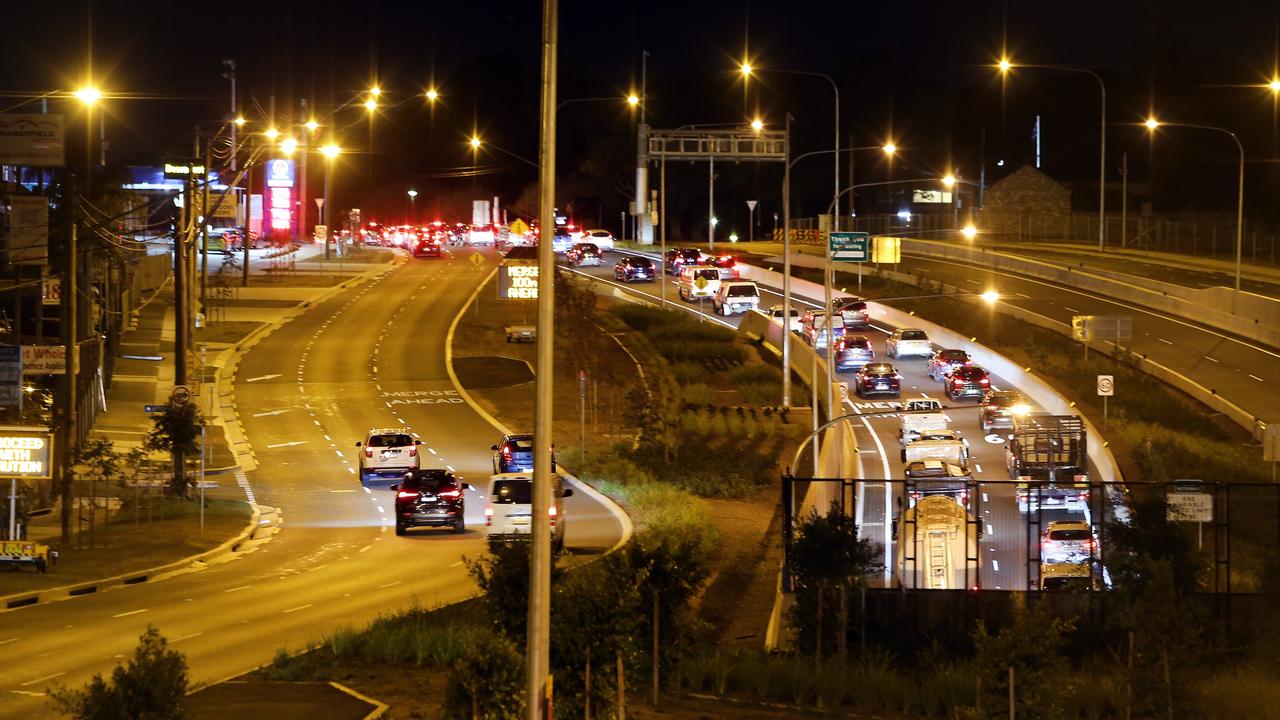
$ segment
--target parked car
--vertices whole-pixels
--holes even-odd
[[[900,328],[893,331],[886,341],[886,355],[896,359],[906,357],[931,357],[934,351],[927,335],[923,330],[916,328]]]
[[[865,364],[857,373],[854,378],[855,393],[862,398],[875,394],[886,394],[896,397],[900,396],[902,379],[892,364],[885,362]]]
[[[972,360],[966,351],[958,349],[940,349],[929,359],[928,372],[929,378],[940,383],[957,368],[972,365]]]
[[[599,248],[595,245],[591,243],[577,243],[566,252],[566,259],[572,267],[591,266],[600,266],[602,263],[602,254]]]
[[[836,371],[845,371],[858,368],[874,361],[875,354],[871,341],[865,336],[859,335],[837,337],[832,355]]]
[[[448,527],[458,534],[465,532],[465,509],[464,484],[451,472],[445,469],[421,469],[408,472],[399,482],[389,487],[396,493],[395,508],[396,535],[403,535],[411,528],[420,526],[439,527]]]
[[[991,387],[990,380],[986,371],[978,366],[960,366],[942,381],[946,394],[950,399],[955,400],[962,398],[975,398],[980,401]]]
[[[364,440],[356,443],[356,447],[361,450],[359,457],[359,475],[362,483],[374,477],[392,477],[399,478],[409,471],[419,469],[420,463],[417,447],[422,441],[416,440],[399,428],[371,429]]]
[[[655,271],[652,261],[645,257],[637,256],[627,256],[619,260],[614,269],[615,279],[622,282],[643,281],[653,282],[655,278]]]
[[[495,474],[490,478],[485,511],[486,524],[489,536],[496,539],[527,539],[531,533],[532,503],[532,473],[517,473]],[[574,490],[563,487],[563,479],[557,474],[553,473],[552,503],[549,510],[553,547],[562,547],[565,527],[565,517],[561,499],[572,496]]]

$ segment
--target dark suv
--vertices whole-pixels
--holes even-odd
[[[982,367],[970,366],[959,366],[943,380],[943,386],[949,398],[953,400],[969,397],[981,400],[990,388],[990,381],[987,373]]]
[[[495,474],[533,471],[534,454],[533,447],[535,437],[531,434],[505,435],[498,444],[490,447],[494,451],[493,468]],[[551,472],[556,470],[555,450],[553,445]]]
[[[456,535],[465,532],[465,513],[464,484],[447,469],[426,469],[408,472],[400,482],[390,487],[396,494],[395,507],[396,535],[404,535],[409,528],[420,526],[441,527],[451,527]]]
[[[664,257],[664,262],[667,274],[678,274],[681,268],[688,265],[693,265],[700,264],[702,260],[702,255],[699,250],[690,248],[675,248],[667,251]]]

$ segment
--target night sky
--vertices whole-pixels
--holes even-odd
[[[1014,62],[1081,66],[1100,73],[1108,89],[1109,183],[1119,183],[1120,153],[1129,152],[1131,183],[1147,183],[1156,212],[1233,211],[1235,150],[1226,136],[1169,129],[1153,143],[1138,122],[1153,110],[1161,119],[1221,126],[1239,133],[1249,159],[1247,209],[1253,224],[1276,225],[1276,101],[1264,86],[1276,67],[1278,2],[903,2],[899,3],[562,1],[559,98],[619,97],[618,103],[575,103],[560,113],[559,175],[579,214],[594,216],[615,230],[633,177],[635,115],[620,99],[639,85],[641,51],[648,50],[648,121],[656,127],[747,121],[758,114],[772,128],[794,114],[795,153],[831,147],[831,87],[819,78],[766,73],[769,67],[827,73],[840,85],[843,141],[875,146],[892,139],[903,151],[890,168],[872,152],[858,154],[858,181],[936,175],[951,169],[975,180],[985,159],[988,182],[1032,159],[1031,127],[1041,117],[1043,170],[1077,187],[1079,210],[1095,204],[1099,113],[1097,85],[1088,76],[1025,69],[1004,84],[990,66],[1006,47]],[[372,186],[374,211],[389,217],[405,210],[405,189],[418,188],[420,209],[450,213],[464,199],[498,192],[509,205],[534,177],[534,168],[501,152],[482,149],[472,178],[471,132],[515,155],[536,161],[541,3],[482,0],[454,3],[356,3],[319,0],[251,4],[78,1],[6,6],[4,24],[22,31],[0,47],[0,91],[9,96],[77,86],[85,74],[91,27],[94,76],[110,99],[111,163],[150,163],[188,151],[193,127],[216,128],[230,112],[229,84],[222,77],[224,57],[237,61],[243,112],[251,120],[299,121],[304,97],[323,122],[326,107],[358,99],[335,116],[345,153],[336,195],[343,206],[365,203]],[[717,206],[731,223],[745,224],[745,199],[759,198],[766,219],[778,205],[779,167],[718,168]],[[669,168],[671,214],[693,227],[706,205],[706,167]],[[797,166],[797,215],[812,214],[830,198],[831,164],[817,158]],[[375,124],[373,183],[367,175],[368,123],[358,102],[374,78],[386,93]],[[735,68],[745,55],[764,73],[745,90]],[[433,113],[420,94],[433,82],[443,97]]]

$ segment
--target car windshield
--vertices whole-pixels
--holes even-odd
[[[646,269],[652,267],[652,264],[649,259],[645,258],[635,258],[631,260],[631,266],[637,268],[641,268]]]
[[[943,350],[940,354],[940,359],[948,361],[958,361],[962,362],[968,359],[967,353],[962,350]]]
[[[1055,530],[1050,532],[1049,536],[1051,540],[1064,541],[1082,541],[1089,540],[1091,536],[1089,530],[1077,529],[1070,530]]]
[[[999,407],[1010,407],[1016,404],[1018,400],[1017,396],[1005,395],[994,395],[989,399],[988,404]]]
[[[411,445],[414,443],[409,435],[402,434],[378,434],[370,437],[367,446],[370,447],[399,447]]]
[[[856,338],[847,339],[845,344],[847,348],[857,350],[870,350],[870,341],[865,338],[855,337]]]
[[[977,380],[984,376],[983,371],[977,368],[965,367],[955,371],[954,377],[966,380]]]
[[[846,300],[838,305],[839,309],[843,311],[862,311],[866,310],[866,303],[862,301]]]
[[[701,278],[709,280],[717,280],[721,278],[717,269],[699,269],[692,273],[692,278]]]
[[[726,295],[730,297],[753,297],[759,295],[754,285],[729,285]]]
[[[892,374],[894,371],[891,365],[869,365],[864,367],[864,373],[873,376],[883,376]]]
[[[921,330],[904,330],[900,336],[902,340],[928,340],[927,336],[925,332]]]
[[[510,447],[515,450],[527,451],[532,449],[533,445],[533,438],[530,436],[523,436],[521,437],[513,437],[508,439],[507,444]]]
[[[491,501],[495,504],[517,504],[524,505],[531,504],[531,481],[522,479],[514,480],[498,480],[494,482]]]

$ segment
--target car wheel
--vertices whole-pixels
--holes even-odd
[[[460,520],[453,525],[453,530],[454,534],[461,534],[465,533],[465,521]]]
[[[395,534],[398,536],[402,536],[406,534],[407,529],[405,525],[397,521],[395,528]]]

